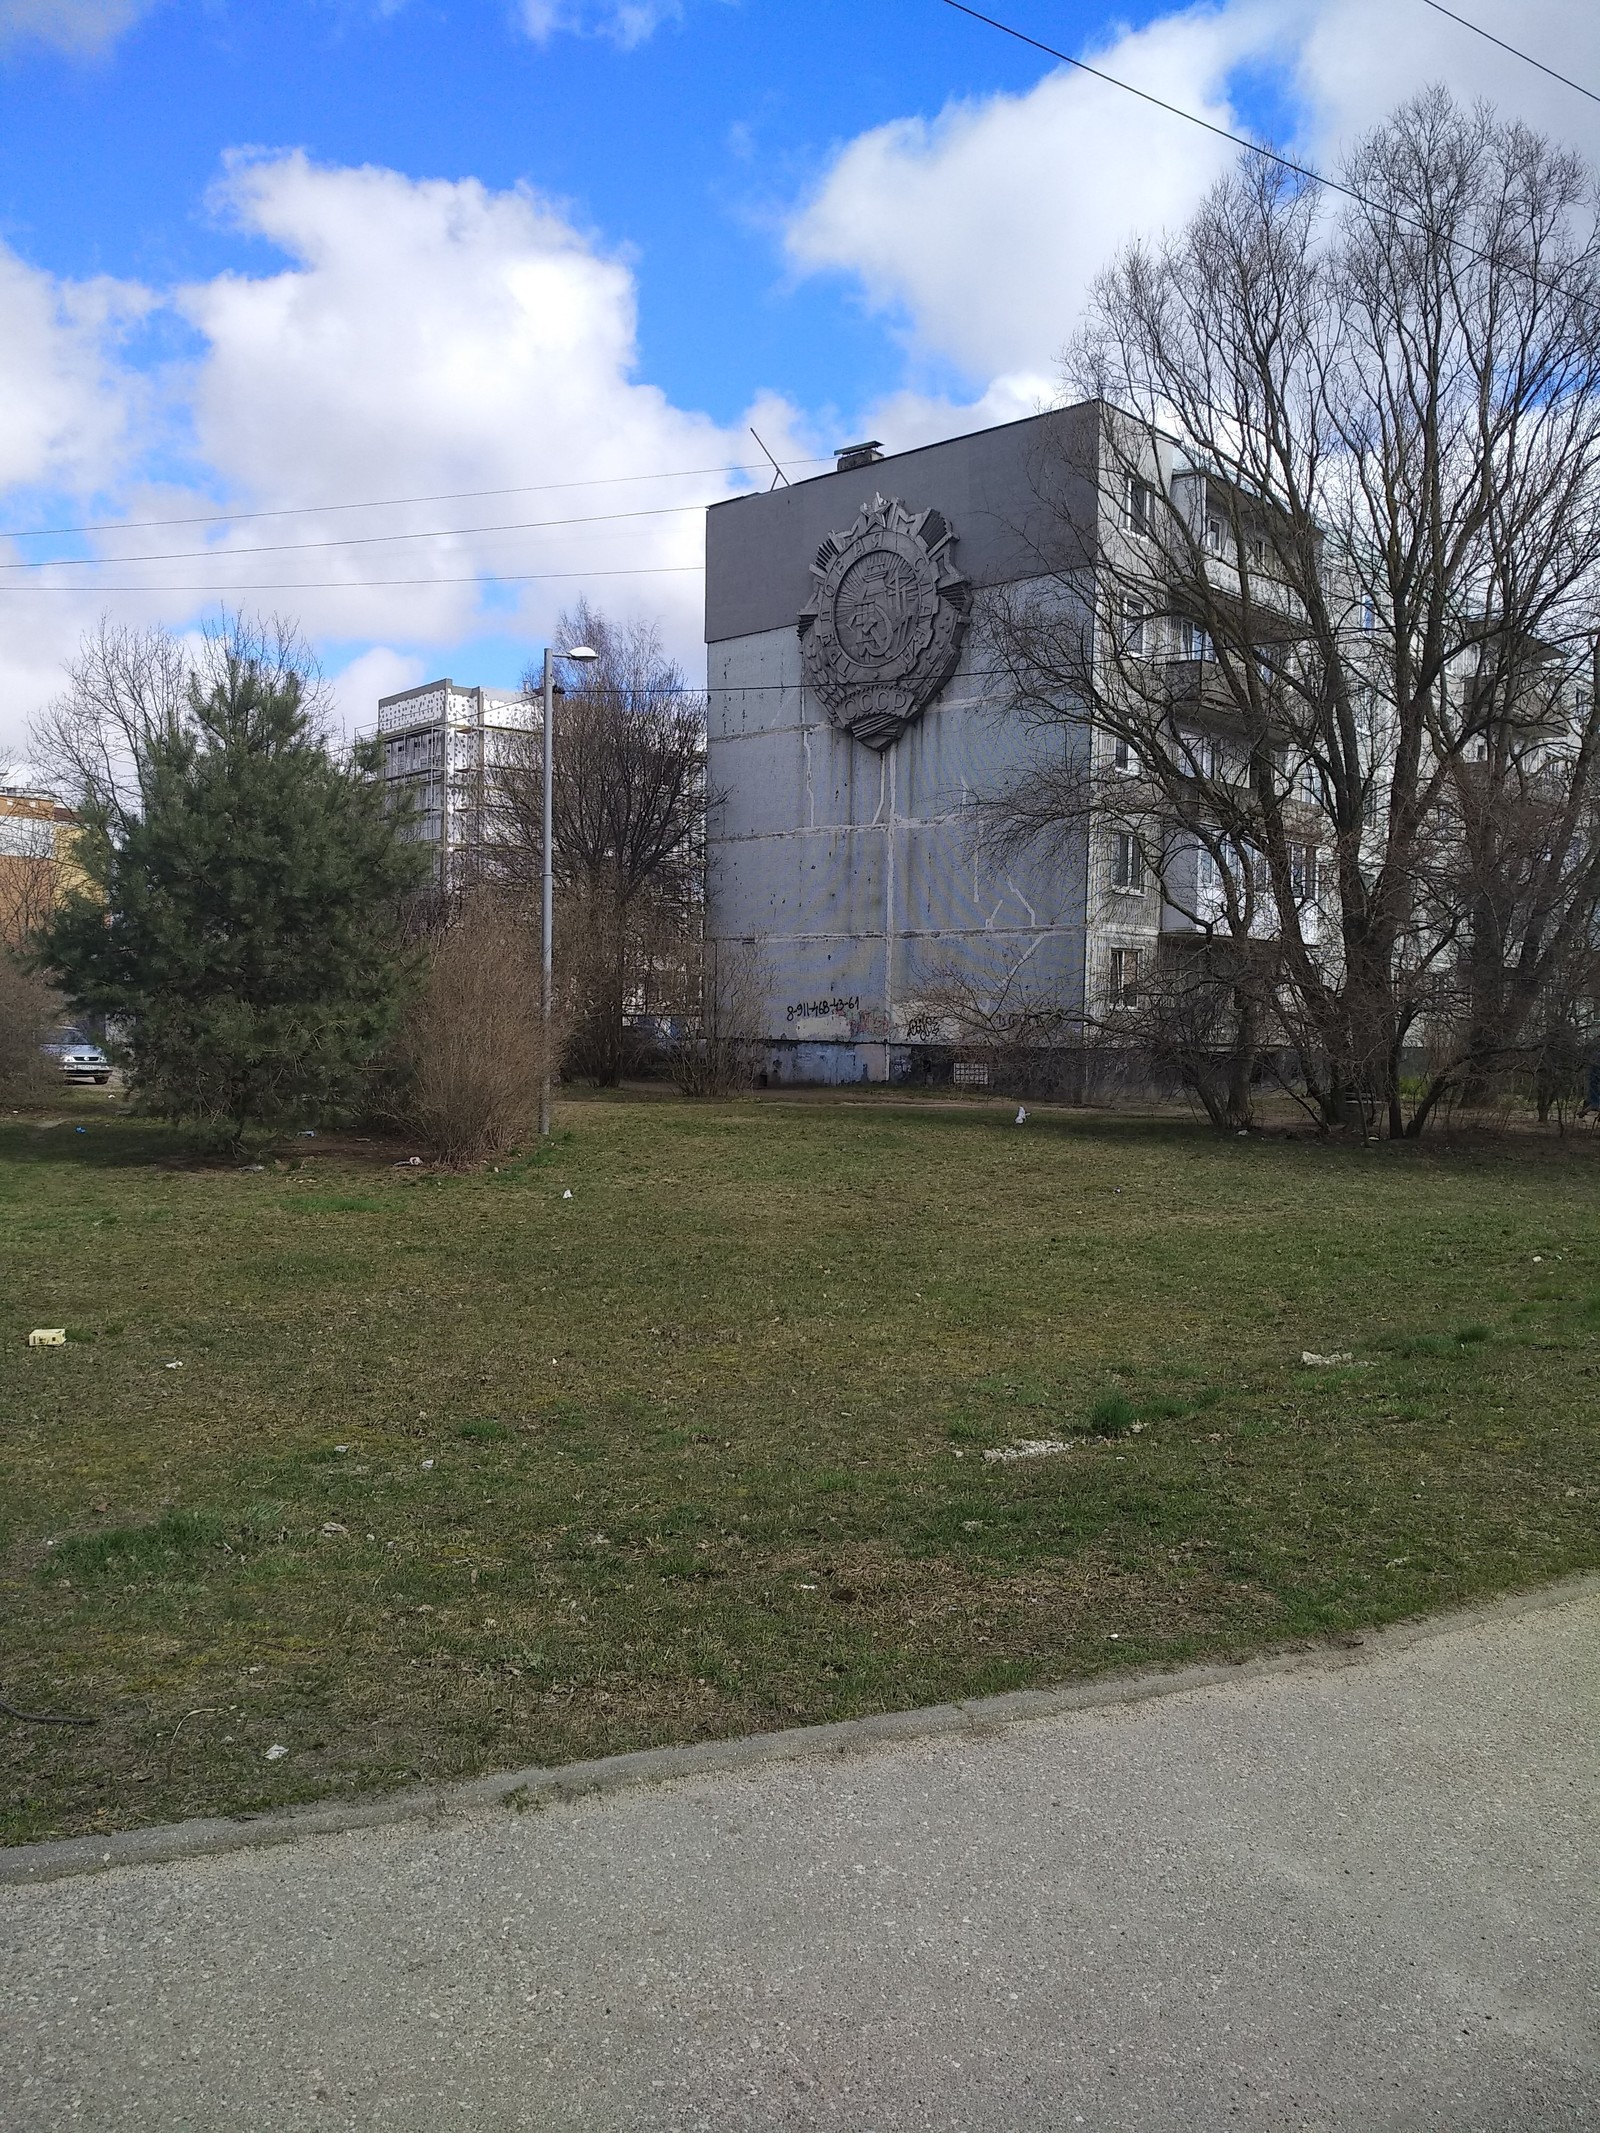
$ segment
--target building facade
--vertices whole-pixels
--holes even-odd
[[[1376,880],[1398,838],[1413,883],[1394,957],[1405,1056],[1454,1058],[1527,958],[1588,838],[1587,757],[1600,648],[1535,641],[1469,617],[1420,702],[1406,687],[1374,559],[1123,412],[1091,402],[894,456],[852,447],[830,475],[714,506],[707,515],[708,940],[747,948],[768,1082],[980,1078],[980,1056],[1056,1054],[1080,1087],[1098,1065],[1196,1087],[1270,1065],[1318,1081],[1319,1026],[1305,1005],[1344,985],[1342,882]],[[1590,921],[1565,945],[1566,1022],[1589,1016],[1587,971],[1600,955]]]
[[[20,786],[0,788],[0,942],[16,947],[51,914],[61,896],[85,880],[74,853],[78,817],[51,794]]]
[[[446,892],[461,887],[477,853],[495,838],[505,770],[512,764],[526,761],[542,729],[542,710],[523,695],[441,679],[379,700],[377,729],[384,786],[397,806],[408,800],[413,810],[413,834],[433,855],[435,884]]]
[[[762,972],[764,1066],[770,1082],[916,1079],[936,1057],[949,1067],[952,998],[986,1003],[999,1023],[1044,1015],[1081,1025],[1099,925],[1086,835],[1048,853],[1007,850],[985,834],[980,806],[1045,748],[1068,746],[1006,710],[1006,679],[985,667],[984,608],[1015,589],[1044,585],[1065,610],[1088,607],[1102,504],[1092,473],[1101,409],[1088,404],[885,458],[858,447],[829,475],[712,507],[707,527],[708,759],[708,934],[715,942],[753,942]],[[1159,930],[1159,909],[1142,884],[1115,900],[1122,930]]]

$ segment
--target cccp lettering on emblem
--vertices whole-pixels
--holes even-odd
[[[970,610],[971,585],[952,565],[955,531],[936,509],[913,514],[903,502],[875,496],[848,530],[827,537],[812,564],[813,594],[798,620],[805,678],[824,704],[832,722],[875,750],[884,750],[916,719],[947,683],[957,664]]]

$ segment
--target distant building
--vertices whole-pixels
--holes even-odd
[[[0,941],[15,945],[47,918],[64,891],[84,879],[74,853],[78,817],[52,794],[19,786],[0,787]]]
[[[445,678],[379,700],[378,728],[385,788],[397,801],[407,795],[415,806],[415,838],[432,848],[436,884],[447,889],[459,887],[475,853],[494,840],[506,767],[523,759],[542,728],[542,709],[518,693],[459,684]]]

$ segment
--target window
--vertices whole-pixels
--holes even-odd
[[[1203,778],[1214,778],[1218,773],[1220,757],[1216,741],[1212,736],[1189,733],[1182,736],[1182,745],[1191,774]]]
[[[1295,796],[1305,805],[1316,806],[1321,798],[1321,778],[1315,759],[1309,757],[1300,765]]]
[[[1213,642],[1208,633],[1196,623],[1186,620],[1182,625],[1181,638],[1184,658],[1193,661],[1214,661],[1216,656]]]
[[[1208,846],[1202,845],[1197,848],[1197,887],[1204,896],[1220,894],[1222,887],[1222,871],[1215,854]]]
[[[1377,614],[1375,602],[1371,596],[1363,598],[1361,617],[1361,628],[1364,633],[1372,633],[1376,628]]]
[[[1114,887],[1125,892],[1138,893],[1143,891],[1145,883],[1144,857],[1137,838],[1128,832],[1117,832],[1113,838],[1112,853],[1112,877]]]
[[[1155,494],[1149,483],[1137,476],[1129,474],[1126,481],[1126,519],[1130,530],[1141,534],[1151,532],[1154,522]]]
[[[1207,553],[1220,556],[1224,551],[1225,528],[1223,519],[1219,515],[1207,514],[1204,525],[1203,545]]]
[[[1149,606],[1141,597],[1130,595],[1123,597],[1119,604],[1118,617],[1118,635],[1122,651],[1131,658],[1142,659],[1149,655]]]
[[[1317,891],[1317,847],[1303,843],[1289,843],[1288,850],[1290,883],[1291,891],[1297,903],[1304,903],[1315,898]]]
[[[1133,948],[1113,948],[1110,953],[1110,1000],[1112,1005],[1131,1007],[1138,1004],[1140,951]]]
[[[1119,735],[1112,739],[1112,765],[1121,774],[1136,775],[1140,767],[1139,758],[1136,750],[1125,736]]]

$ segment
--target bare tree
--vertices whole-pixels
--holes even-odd
[[[226,614],[194,640],[159,627],[136,629],[103,619],[66,667],[66,688],[33,719],[29,748],[45,783],[73,809],[103,817],[114,836],[139,812],[137,764],[158,743],[182,732],[194,692],[203,699],[228,676],[229,667],[253,669],[271,689],[293,682],[315,725],[321,725],[323,683],[314,658],[294,624],[280,617],[259,618]]]
[[[764,1040],[765,1005],[770,987],[770,971],[758,938],[717,940],[701,936],[693,970],[698,1013],[684,1018],[684,1027],[670,1049],[673,1078],[684,1096],[707,1098],[730,1096],[752,1087],[757,1077]]]
[[[600,655],[562,697],[555,730],[554,837],[559,936],[573,1001],[573,1062],[601,1085],[616,1085],[624,1071],[628,1012],[660,1005],[657,994],[682,994],[698,937],[706,800],[703,698],[687,691],[680,669],[665,656],[653,625],[618,626],[583,603],[558,623],[565,641],[587,643]],[[485,863],[498,877],[537,894],[542,847],[542,790],[538,734],[506,770]],[[535,698],[540,686],[531,671],[524,688]]]
[[[978,1084],[1030,1095],[1075,1094],[1082,1079],[1084,1034],[1080,1018],[1052,992],[1030,983],[1027,959],[995,954],[985,959],[968,957],[930,963],[907,1002],[911,1029],[923,1043],[944,1041],[959,1055],[957,1065],[981,1070]]]
[[[11,808],[0,814],[0,943],[21,950],[54,909],[63,880],[70,878],[70,858],[63,852],[63,824],[48,797],[31,793],[17,796]]]
[[[1507,1056],[1540,1021],[1550,988],[1594,930],[1600,879],[1591,659],[1600,535],[1600,248],[1591,175],[1575,155],[1433,90],[1404,107],[1353,151],[1342,176],[1358,199],[1334,199],[1261,159],[1247,159],[1175,238],[1130,248],[1096,285],[1089,319],[1068,357],[1071,383],[1107,404],[1096,465],[1066,470],[1094,482],[1099,504],[1089,564],[998,604],[991,636],[1020,708],[1068,745],[999,799],[1011,835],[1039,837],[1085,826],[1152,877],[1175,936],[1210,956],[1227,941],[1238,1010],[1294,1049],[1320,1115],[1418,1131],[1444,1092]],[[1406,1049],[1455,1030],[1409,1116],[1401,1086]]]
[[[0,1096],[8,1100],[30,1100],[48,1094],[61,1077],[40,1049],[52,1027],[60,1021],[64,1005],[42,976],[29,970],[19,956],[0,942]]]

